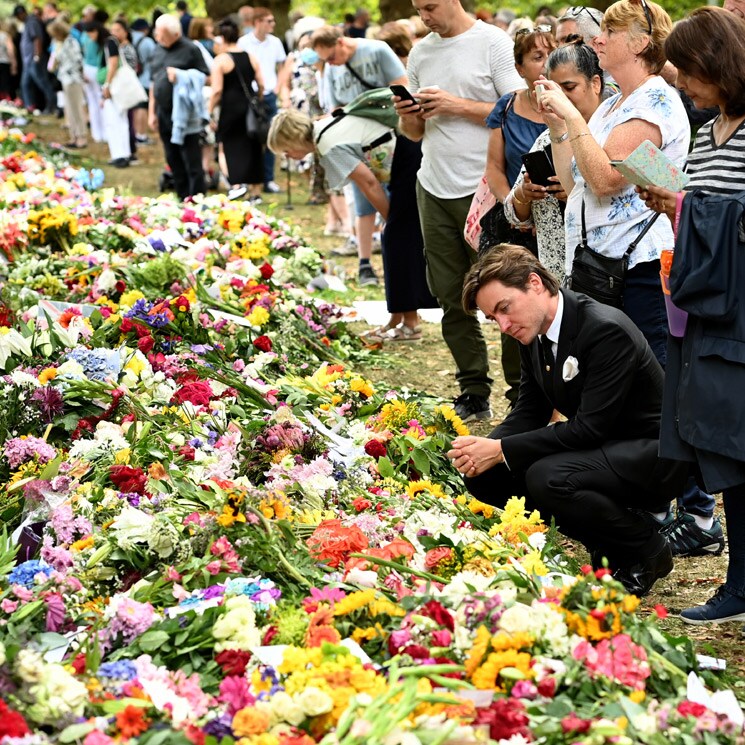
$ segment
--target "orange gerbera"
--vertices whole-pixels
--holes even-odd
[[[138,736],[146,731],[150,724],[150,720],[146,718],[144,710],[139,706],[129,705],[116,715],[116,723],[120,733],[123,738],[127,739]]]

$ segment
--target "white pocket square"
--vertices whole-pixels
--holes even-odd
[[[579,374],[579,367],[578,360],[572,356],[568,356],[564,364],[562,370],[562,377],[564,382],[570,381]]]

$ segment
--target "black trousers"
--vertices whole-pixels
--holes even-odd
[[[562,533],[583,543],[593,555],[607,557],[612,568],[630,566],[655,555],[664,548],[664,541],[648,518],[634,510],[661,512],[668,508],[670,500],[648,483],[635,483],[618,475],[612,468],[602,449],[554,454],[538,460],[524,472],[512,472],[502,463],[479,476],[465,479],[467,489],[481,501],[501,508],[511,496],[525,496],[527,509],[537,509],[548,524],[553,517]]]
[[[179,199],[184,199],[189,196],[206,193],[206,186],[202,162],[202,157],[199,133],[185,135],[183,146],[174,144],[170,142],[171,135],[170,120],[165,127],[162,119],[159,123],[159,132],[164,149],[166,160],[172,172],[175,188]]]

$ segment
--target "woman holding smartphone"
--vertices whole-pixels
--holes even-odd
[[[504,202],[505,215],[512,224],[522,229],[535,228],[539,260],[562,282],[565,275],[564,203],[567,197],[556,175],[550,178],[556,186],[544,186],[532,182],[529,170],[524,167]],[[557,83],[587,122],[601,102],[603,93],[603,76],[596,53],[577,36],[575,41],[553,50],[546,64],[548,78]],[[551,147],[550,134],[548,129],[540,134],[529,152],[542,152]]]

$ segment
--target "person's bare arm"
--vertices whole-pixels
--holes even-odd
[[[211,75],[212,81],[210,98],[208,104],[208,110],[211,121],[215,108],[219,105],[222,97],[224,82],[224,72],[222,68],[223,59],[222,55],[218,55],[213,64]]]
[[[498,201],[503,202],[510,192],[510,186],[506,176],[506,164],[504,152],[504,140],[501,128],[492,129],[490,134],[485,174],[491,191]]]
[[[366,164],[360,163],[351,174],[350,178],[359,188],[368,200],[384,219],[388,218],[389,201],[383,188],[370,169]]]
[[[422,114],[422,110],[419,105],[396,96],[392,96],[394,106],[399,117],[399,128],[402,134],[413,141],[421,141],[424,135],[425,129],[425,124]]]

